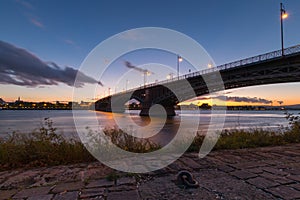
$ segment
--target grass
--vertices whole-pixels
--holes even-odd
[[[95,160],[88,152],[80,141],[70,140],[66,140],[60,135],[56,134],[56,128],[53,127],[53,122],[49,119],[45,119],[44,125],[39,129],[29,134],[23,134],[15,132],[6,139],[0,140],[0,169],[2,170],[14,168],[25,167],[49,166],[54,165],[64,164],[68,164],[91,161]]]
[[[95,161],[95,158],[87,151],[85,147],[80,141],[72,140],[66,140],[60,135],[56,133],[56,128],[53,127],[53,122],[49,119],[45,119],[44,124],[40,129],[36,130],[29,134],[24,134],[15,132],[6,139],[0,139],[0,171],[10,169],[24,167],[36,167],[78,163]],[[290,143],[300,143],[300,123],[299,118],[287,113],[286,117],[290,124],[288,128],[281,127],[276,131],[258,129],[244,130],[226,130],[222,132],[218,141],[214,147],[214,150],[227,149],[233,149],[250,148],[267,146],[282,145]],[[103,132],[110,138],[113,143],[124,150],[139,153],[144,153],[154,151],[160,148],[160,146],[144,139],[142,140],[127,134],[121,130],[113,128],[115,129],[107,129]],[[200,135],[195,137],[193,142],[189,147],[188,152],[198,152],[201,145],[205,137]]]
[[[290,126],[288,127],[279,127],[277,131],[271,130],[266,130],[255,128],[257,129],[247,129],[249,130],[241,129],[225,130],[221,133],[219,138],[215,146],[214,145],[214,150],[231,149],[253,148],[258,147],[270,146],[283,145],[291,143],[300,143],[300,123],[299,118],[292,115],[293,114],[286,113],[286,118],[289,122]],[[204,139],[203,135],[197,135],[188,150],[188,152],[198,152],[202,143]]]

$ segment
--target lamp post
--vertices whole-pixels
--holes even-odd
[[[146,86],[147,80],[147,76],[150,76],[151,74],[151,72],[147,70],[144,70],[143,74],[144,78],[144,88]]]
[[[126,83],[126,92],[127,92],[129,80],[127,78]]]
[[[177,76],[179,81],[179,63],[183,61],[182,57],[179,55],[177,55]]]
[[[172,72],[167,75],[167,79],[173,79],[174,72],[173,74]]]
[[[285,9],[282,3],[280,3],[280,16],[281,32],[281,46],[282,56],[284,56],[284,44],[283,29],[283,19],[286,19],[288,16],[288,14],[287,14]]]

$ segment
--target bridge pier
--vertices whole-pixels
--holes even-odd
[[[168,117],[174,116],[176,115],[174,106],[168,106],[162,105],[164,108]],[[151,107],[152,106],[147,105],[143,105],[142,103],[142,107],[139,115],[142,116],[149,116],[149,111]],[[157,116],[161,115],[161,113],[157,113]],[[155,113],[154,114],[155,116]]]

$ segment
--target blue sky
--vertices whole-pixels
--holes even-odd
[[[162,27],[172,29],[184,33],[198,42],[206,49],[217,65],[260,54],[280,49],[280,28],[279,7],[280,1],[274,0],[256,0],[246,1],[228,0],[224,1],[218,0],[202,1],[198,0],[190,1],[169,0],[161,1],[157,0],[147,1],[130,0],[126,1],[109,0],[105,1],[70,1],[47,0],[41,1],[35,0],[1,0],[0,5],[0,40],[18,47],[23,48],[32,53],[42,60],[54,62],[60,66],[69,66],[78,69],[86,56],[100,42],[115,34],[130,29],[142,27]],[[39,88],[26,88],[19,86],[0,84],[2,98],[9,100],[15,99],[19,96],[29,100],[58,99],[56,100],[70,99],[72,87],[61,84],[57,86],[50,86]],[[285,47],[300,44],[300,1],[294,0],[285,0],[284,5],[290,17],[284,21]],[[262,94],[264,98],[271,98],[276,99],[280,98],[271,94],[267,95],[256,89],[250,90],[238,90],[234,94],[254,97]],[[298,87],[298,83],[279,87],[290,88],[291,91]],[[50,90],[55,90],[57,96],[48,94]],[[272,87],[275,92],[279,88]]]

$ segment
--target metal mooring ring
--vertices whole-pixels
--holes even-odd
[[[177,174],[177,184],[183,186],[187,187],[188,188],[195,188],[199,187],[199,185],[198,181],[196,181],[191,173],[185,170],[181,171]]]

